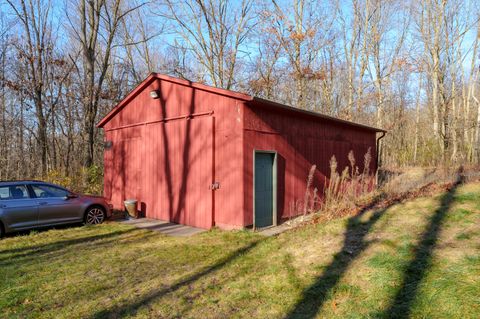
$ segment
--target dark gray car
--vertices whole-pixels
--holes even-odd
[[[65,224],[70,224],[82,222],[88,224],[99,224],[111,215],[111,206],[102,197],[76,194],[60,186],[40,181],[16,181],[14,182],[0,182],[0,237],[7,233],[40,227],[44,227]]]

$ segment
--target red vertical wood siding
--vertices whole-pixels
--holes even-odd
[[[244,132],[244,159],[245,163],[244,180],[245,195],[244,200],[245,211],[244,218],[244,225],[251,225],[253,221],[253,150],[261,150],[276,151],[278,161],[277,166],[277,212],[279,221],[299,213],[299,209],[303,204],[308,176],[312,165],[316,165],[312,189],[316,188],[321,196],[326,180],[330,175],[329,160],[335,155],[339,172],[349,165],[348,154],[351,149],[354,153],[357,165],[362,171],[364,154],[370,149],[372,160],[370,164],[371,173],[375,171],[376,132],[328,120],[282,110],[275,110],[268,106],[251,103],[245,106]]]
[[[213,153],[211,116],[200,116],[188,120],[184,119],[146,125],[146,133],[145,140],[150,141],[149,153],[145,154],[145,189],[154,191],[144,191],[144,208],[148,217],[171,221],[203,228],[210,228],[212,224],[212,201],[210,189]],[[151,154],[154,149],[156,154]]]
[[[275,107],[268,103],[237,93],[210,88],[199,84],[152,74],[98,125],[105,129],[105,140],[111,142],[111,147],[105,150],[104,194],[112,203],[116,209],[123,209],[123,200],[130,198],[138,199],[146,216],[209,229],[214,225],[227,229],[244,227],[253,224],[253,150],[277,151],[277,207],[278,219],[286,218],[296,213],[304,198],[308,174],[312,165],[317,165],[313,186],[319,189],[320,194],[330,173],[329,162],[332,156],[336,157],[339,172],[348,165],[348,152],[353,149],[357,165],[362,169],[364,155],[370,147],[372,159],[370,170],[375,170],[376,131],[333,120]],[[149,95],[152,90],[158,91],[159,99],[152,99]],[[211,191],[210,187],[213,182],[219,183],[219,189]]]
[[[104,194],[112,203],[116,209],[123,209],[123,201],[129,197],[138,199],[147,217],[156,218],[203,228],[211,228],[214,222],[223,228],[241,228],[243,224],[243,181],[242,166],[243,162],[242,131],[242,103],[233,98],[216,94],[165,80],[155,79],[147,86],[105,124],[106,140],[112,142],[112,148],[105,151],[105,179]],[[149,94],[151,90],[159,90],[160,99],[152,99]],[[210,190],[210,185],[215,181],[220,183],[220,189],[214,191]]]

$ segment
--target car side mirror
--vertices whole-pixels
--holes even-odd
[[[76,198],[79,197],[75,194],[68,194],[64,197],[65,200],[74,199],[72,198]]]

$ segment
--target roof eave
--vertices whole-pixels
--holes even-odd
[[[386,133],[387,131],[382,129],[337,118],[312,111],[304,110],[276,102],[257,97],[255,97],[245,94],[224,89],[214,87],[203,84],[193,82],[156,73],[151,73],[147,78],[131,91],[127,95],[124,99],[117,104],[96,126],[99,128],[103,128],[124,106],[134,98],[154,80],[157,79],[190,87],[241,100],[248,102],[256,102],[260,104],[267,104],[284,110],[324,119],[327,120],[346,125],[353,126],[372,131]]]
[[[148,77],[127,94],[125,98],[123,99],[104,116],[96,126],[98,128],[103,128],[107,122],[108,123],[111,119],[116,113],[122,109],[124,105],[125,105],[129,102],[135,97],[147,86],[156,78],[156,74],[155,73],[151,73]]]
[[[228,97],[234,98],[239,100],[248,101],[252,101],[253,97],[245,94],[224,89],[214,87],[199,83],[194,82],[187,80],[176,78],[161,74],[155,73],[151,73],[148,77],[137,86],[121,101],[95,126],[99,128],[103,128],[108,121],[117,113],[129,102],[143,90],[147,86],[154,80],[157,79],[190,87],[201,90],[210,92]]]
[[[268,104],[272,106],[277,107],[284,110],[303,114],[308,116],[312,116],[339,123],[343,124],[357,127],[377,132],[381,132],[386,133],[387,131],[383,129],[378,128],[350,121],[344,120],[330,116],[316,112],[297,108],[276,102],[257,97],[255,97],[252,99],[254,103],[255,102],[262,104]]]
[[[220,88],[215,87],[183,79],[172,77],[166,75],[155,73],[151,73],[158,79],[165,81],[182,85],[217,94],[245,101],[249,101],[254,100],[252,96],[242,93]]]

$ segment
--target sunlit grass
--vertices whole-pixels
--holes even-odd
[[[247,231],[226,232],[215,230],[187,238],[171,238],[158,233],[113,223],[94,227],[75,227],[37,232],[9,237],[0,241],[0,318],[116,318],[120,317],[157,318],[223,318],[230,317],[281,318],[285,317],[384,318],[389,314],[400,315],[408,309],[409,316],[417,318],[480,318],[480,312],[480,206],[480,183],[461,186],[455,192],[435,238],[425,237],[423,232],[430,227],[444,195],[419,199],[395,205],[380,213],[368,212],[360,218],[335,220],[322,225],[309,225],[269,239]],[[400,300],[400,305],[392,305],[407,278],[406,272],[414,270],[423,274],[416,284],[415,295]],[[428,259],[419,259],[418,246],[422,239],[424,244],[433,247]],[[351,247],[343,247],[347,226],[350,234]]]

